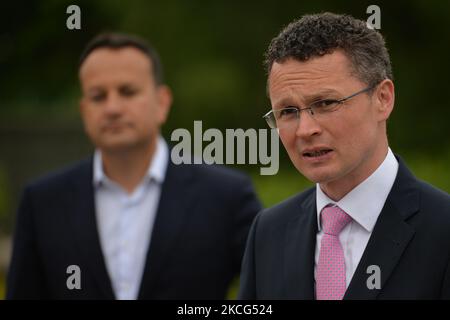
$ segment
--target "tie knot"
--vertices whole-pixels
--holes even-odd
[[[328,206],[323,209],[321,213],[321,218],[322,226],[324,233],[336,236],[338,236],[342,230],[352,219],[347,213],[337,206]]]

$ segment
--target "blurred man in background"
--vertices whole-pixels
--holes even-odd
[[[394,87],[390,60],[382,34],[368,28],[365,22],[346,15],[326,13],[305,16],[287,26],[270,44],[266,57],[268,76],[268,91],[273,109],[264,116],[271,127],[276,128],[294,166],[307,178],[316,183],[315,187],[262,212],[255,220],[250,233],[243,264],[241,279],[240,299],[427,299],[450,298],[450,198],[448,194],[415,178],[402,160],[390,150],[385,126],[394,106]]]
[[[238,274],[248,231],[252,220],[261,207],[248,178],[240,173],[223,167],[202,165],[174,165],[170,160],[169,148],[160,134],[160,127],[165,123],[172,101],[171,91],[164,83],[161,62],[155,50],[141,39],[123,34],[105,34],[97,37],[89,44],[81,56],[79,74],[82,91],[80,109],[86,132],[96,148],[94,156],[69,168],[49,174],[29,185],[24,192],[16,221],[12,259],[8,275],[7,298],[12,299],[224,299],[232,279]]]

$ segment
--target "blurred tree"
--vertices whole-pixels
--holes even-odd
[[[0,30],[0,57],[1,73],[0,114],[36,120],[42,118],[58,121],[61,117],[78,121],[76,104],[78,96],[77,63],[80,52],[88,40],[100,31],[119,30],[138,34],[150,40],[160,52],[165,66],[168,82],[174,90],[175,104],[168,124],[165,129],[166,134],[178,127],[191,128],[193,120],[203,120],[208,127],[228,128],[233,127],[266,127],[260,116],[271,107],[265,93],[265,75],[262,66],[263,54],[271,38],[277,34],[284,25],[306,13],[329,11],[351,14],[362,19],[367,19],[366,9],[371,3],[367,1],[358,2],[325,0],[312,2],[284,1],[214,1],[200,0],[182,1],[178,0],[156,1],[77,1],[82,13],[82,31],[67,30],[65,26],[66,8],[72,1],[34,1],[27,2],[26,7],[21,3],[8,1],[3,12],[8,12]],[[450,16],[450,2],[434,1],[393,2],[383,1],[377,3],[381,9],[381,31],[386,38],[392,57],[397,89],[397,102],[390,129],[391,145],[406,151],[435,152],[443,147],[442,136],[446,137],[444,147],[449,148],[450,127],[446,124],[450,111],[443,95],[448,84],[447,74],[450,69],[450,29],[446,24]],[[414,133],[409,129],[414,124]]]

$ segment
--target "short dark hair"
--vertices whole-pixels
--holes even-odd
[[[104,48],[119,49],[127,47],[132,47],[138,49],[148,57],[152,63],[152,73],[156,84],[158,85],[163,84],[164,80],[162,63],[158,53],[147,41],[139,37],[138,36],[120,33],[114,33],[110,32],[100,34],[91,40],[84,49],[79,60],[79,69],[90,53],[99,48]]]
[[[357,78],[370,86],[374,86],[386,78],[393,79],[390,59],[383,36],[375,30],[368,28],[365,22],[348,15],[343,15],[326,12],[318,14],[306,15],[290,24],[282,30],[280,34],[272,40],[265,55],[265,65],[268,75],[274,62],[281,63],[287,59],[292,58],[301,61],[331,53],[337,49],[342,49],[350,61],[353,72]]]

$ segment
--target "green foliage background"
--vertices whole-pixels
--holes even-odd
[[[304,14],[325,11],[351,14],[362,19],[367,20],[366,8],[373,3],[381,7],[381,32],[385,36],[393,64],[396,89],[396,105],[388,127],[391,148],[403,157],[418,177],[424,179],[446,191],[450,192],[450,128],[448,124],[450,113],[448,97],[450,62],[450,2],[438,0],[426,1],[334,1],[330,0],[310,1],[244,1],[176,0],[127,1],[109,0],[86,1],[33,0],[25,2],[7,1],[1,4],[0,39],[0,235],[9,236],[12,230],[14,213],[23,187],[27,181],[50,170],[88,155],[93,149],[83,134],[77,107],[79,92],[77,80],[77,62],[84,45],[99,32],[108,30],[135,33],[148,39],[158,50],[164,63],[167,82],[173,90],[175,100],[169,120],[163,131],[167,140],[174,129],[182,127],[193,130],[193,120],[203,120],[203,128],[266,128],[260,116],[271,107],[265,93],[265,75],[262,66],[263,54],[270,40],[288,23]],[[259,166],[239,166],[252,176],[257,190],[267,207],[312,185],[294,170],[282,149],[280,174],[273,176],[259,176]],[[82,14],[82,29],[78,31],[66,29],[66,7],[72,4],[80,6]],[[4,286],[0,277],[0,289]]]

